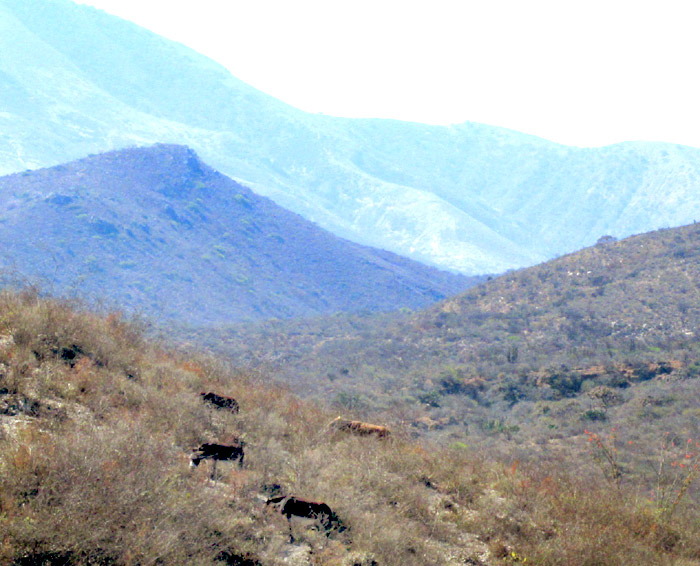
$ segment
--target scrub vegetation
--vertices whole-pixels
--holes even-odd
[[[627,473],[615,438],[595,436],[575,458],[517,459],[503,454],[502,434],[476,449],[463,442],[439,443],[412,439],[412,428],[386,417],[393,430],[390,438],[357,437],[335,432],[328,426],[338,412],[304,401],[260,372],[240,371],[201,353],[177,351],[145,338],[142,325],[116,314],[99,315],[60,301],[38,297],[35,293],[2,291],[0,301],[0,563],[19,565],[60,564],[279,564],[382,565],[504,564],[515,562],[548,565],[636,564],[689,566],[700,563],[699,523],[695,495],[698,456],[694,440],[665,438],[655,453],[660,459],[657,487],[666,495],[655,499],[634,480],[618,481],[613,472]],[[346,529],[327,536],[301,526],[294,526],[296,542],[290,545],[286,519],[265,506],[265,499],[279,492],[328,503]],[[246,466],[220,464],[217,481],[209,479],[210,466],[188,469],[188,453],[201,442],[228,442],[233,436],[246,440]],[[218,411],[201,402],[199,391],[217,391],[237,398],[241,412]],[[642,453],[650,446],[633,446]]]
[[[658,231],[618,241],[605,237],[597,245],[531,268],[510,272],[419,312],[351,317],[339,316],[217,330],[197,337],[241,364],[268,368],[299,391],[331,403],[364,419],[389,414],[422,437],[489,447],[498,439],[508,453],[523,459],[528,453],[571,452],[573,438],[585,445],[584,428],[605,434],[616,427],[619,440],[650,446],[658,445],[667,434],[697,439],[700,362],[700,226],[696,225]]]

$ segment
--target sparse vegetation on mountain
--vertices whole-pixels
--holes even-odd
[[[396,421],[407,423],[415,435],[481,446],[497,444],[504,453],[523,460],[555,452],[570,462],[580,459],[585,451],[585,429],[604,435],[616,428],[622,483],[648,488],[658,483],[656,449],[669,432],[673,439],[699,437],[698,417],[700,350],[697,339],[700,328],[700,227],[691,225],[616,241],[606,238],[595,246],[529,269],[505,274],[435,306],[416,313],[388,314],[375,317],[339,317],[282,323],[278,322],[198,336],[244,365],[263,367],[308,394],[328,400],[362,418],[391,413]],[[696,485],[687,496],[698,498]]]
[[[0,170],[17,172],[0,180],[0,562],[12,566],[280,565],[389,566],[537,564],[543,566],[700,566],[700,229],[696,224],[617,241],[619,235],[688,221],[697,215],[698,149],[664,144],[630,143],[595,149],[569,148],[503,129],[469,123],[447,127],[309,115],[255,91],[206,58],[130,24],[67,0],[0,0]],[[190,143],[213,165],[335,232],[474,274],[522,265],[596,241],[595,246],[535,267],[505,274],[459,295],[474,281],[341,240],[208,167],[188,147],[164,144],[60,161],[148,141]],[[10,291],[5,283],[36,277],[49,294],[82,298],[91,306],[109,296],[104,314],[29,290]],[[169,340],[185,337],[217,355],[158,341],[142,319],[106,310],[114,306],[154,316]],[[254,325],[222,328],[237,321],[259,321]],[[306,514],[311,526],[289,520]]]
[[[8,173],[49,166],[132,145],[162,142],[185,144],[194,148],[208,164],[338,235],[422,261],[471,274],[496,273],[537,262],[590,245],[606,234],[621,237],[666,226],[676,226],[700,218],[697,188],[700,171],[700,149],[671,144],[632,142],[597,148],[568,147],[503,128],[474,123],[439,126],[387,120],[345,119],[300,111],[234,78],[224,67],[186,47],[96,9],[67,0],[0,0],[0,19],[6,24],[0,42],[3,65],[0,75],[0,172]]]
[[[0,178],[0,280],[12,276],[34,282],[56,294],[76,295],[148,315],[158,323],[211,325],[247,320],[309,316],[346,311],[358,312],[422,307],[462,291],[478,280],[432,268],[382,250],[362,246],[337,237],[211,169],[186,147],[160,144],[147,148],[135,148],[93,156],[59,166]]]
[[[460,443],[440,447],[412,442],[404,425],[396,424],[391,438],[360,437],[330,430],[334,413],[316,407],[269,383],[263,374],[233,371],[211,357],[172,351],[144,338],[140,328],[117,314],[102,317],[62,302],[38,298],[35,294],[2,291],[0,303],[0,562],[15,565],[60,564],[200,564],[419,565],[532,563],[545,565],[638,564],[691,566],[700,563],[697,515],[686,496],[670,512],[660,512],[648,498],[601,479],[593,463],[572,468],[556,457],[531,464],[497,456],[498,449],[477,452]],[[265,499],[280,491],[328,504],[346,529],[330,536],[295,526],[295,544],[291,544],[285,518],[266,509]],[[189,450],[204,441],[225,441],[233,435],[246,440],[245,466],[219,464],[220,481],[211,482],[208,469],[188,469]],[[217,410],[201,400],[201,390],[232,394],[241,405],[238,413]]]

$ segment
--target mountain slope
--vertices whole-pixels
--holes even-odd
[[[396,371],[396,359],[402,358],[402,373],[410,363],[432,367],[431,374],[448,364],[479,364],[487,360],[517,370],[506,358],[506,350],[512,345],[519,345],[518,363],[541,367],[580,360],[599,361],[600,356],[619,361],[633,353],[651,357],[660,348],[695,348],[694,338],[700,331],[700,286],[700,225],[692,224],[684,227],[651,232],[619,241],[608,241],[539,265],[503,275],[416,313],[405,315],[391,315],[384,323],[368,322],[378,335],[385,335],[384,347],[397,350],[395,355],[384,351],[374,335],[362,339],[373,344],[372,351],[377,353],[376,360],[386,370]],[[323,348],[314,350],[314,360],[322,358]],[[338,330],[336,339],[342,342],[346,330]],[[287,352],[296,358],[301,355],[299,348]],[[414,351],[410,358],[403,358],[401,352]],[[335,344],[338,351],[349,351],[343,345]],[[337,367],[343,366],[348,360],[337,359]],[[358,336],[347,336],[348,344]]]
[[[247,367],[276,368],[278,376],[300,392],[330,400],[363,416],[391,410],[413,424],[417,433],[490,444],[494,436],[508,437],[510,455],[572,451],[570,438],[580,438],[584,430],[616,430],[619,442],[648,446],[644,457],[669,433],[697,439],[700,365],[700,225],[694,225],[648,233],[617,242],[608,241],[546,263],[498,277],[417,313],[315,320],[232,330],[228,333],[198,336]],[[630,469],[641,468],[640,456],[624,450]]]
[[[340,239],[254,193],[203,164],[193,151],[181,146],[157,146],[116,151],[49,168],[0,178],[0,265],[8,276],[15,272],[39,279],[54,292],[88,295],[149,314],[158,319],[191,324],[216,324],[238,320],[315,315],[346,310],[383,310],[423,306],[468,287],[468,278],[434,269],[381,250],[372,249]]]
[[[591,244],[606,233],[620,237],[657,228],[683,224],[700,217],[700,201],[695,190],[700,168],[700,150],[665,144],[624,144],[596,149],[570,148],[508,130],[475,124],[441,127],[382,120],[350,120],[303,113],[236,80],[222,67],[188,49],[97,10],[65,0],[0,0],[0,173],[56,164],[114,148],[157,142],[185,144],[195,149],[208,164],[338,235],[451,269],[471,273],[492,273],[537,262]]]
[[[206,566],[315,566],[435,566],[524,564],[582,566],[596,564],[697,566],[700,558],[696,503],[686,494],[669,509],[667,500],[647,501],[641,483],[614,485],[605,481],[590,458],[520,460],[496,455],[503,443],[494,438],[482,454],[457,441],[449,446],[411,440],[403,424],[393,419],[391,438],[360,437],[330,430],[335,411],[296,398],[286,389],[273,386],[265,373],[232,371],[229,364],[193,351],[175,352],[145,339],[139,328],[113,313],[105,318],[27,293],[0,292],[0,471],[0,563],[7,566],[154,564]],[[327,535],[294,521],[292,525],[265,500],[278,494],[325,502],[337,517]],[[220,461],[213,479],[211,461],[189,470],[188,458],[201,443],[233,444],[235,438],[245,441],[245,464]],[[240,412],[218,411],[204,404],[199,393],[204,390],[235,396]]]

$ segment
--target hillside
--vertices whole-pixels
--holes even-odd
[[[567,147],[509,130],[471,123],[442,127],[383,120],[353,120],[303,113],[248,86],[206,57],[102,12],[64,0],[0,0],[0,174],[64,163],[91,153],[158,142],[183,144],[193,148],[207,164],[339,236],[468,274],[496,273],[528,265],[593,244],[603,234],[622,236],[688,223],[700,217],[700,200],[696,190],[700,160],[699,149],[659,143],[629,143],[594,149]]]
[[[494,457],[500,443],[495,439],[488,454],[475,452],[459,442],[449,447],[412,443],[398,422],[388,440],[333,433],[328,426],[334,414],[270,385],[265,374],[232,371],[219,361],[194,353],[177,352],[145,340],[139,327],[115,314],[102,318],[65,303],[1,291],[0,302],[0,563],[16,566],[47,564],[69,566],[127,564],[272,566],[286,564],[309,566],[454,566],[461,564],[484,566],[518,562],[546,566],[622,565],[697,566],[700,562],[697,509],[686,496],[651,501],[639,497],[639,491],[605,482],[592,459],[529,462]],[[329,504],[344,529],[332,529],[329,537],[295,523],[291,543],[287,521],[265,502],[273,493],[291,494]],[[216,481],[209,478],[210,461],[188,470],[190,450],[204,442],[233,442],[234,435],[245,441],[245,465],[219,463]],[[208,389],[236,396],[241,410],[236,414],[207,407],[197,394]]]
[[[467,277],[440,271],[384,251],[361,246],[336,237],[211,169],[190,149],[180,146],[157,145],[96,155],[59,166],[0,178],[0,274],[6,279],[25,277],[56,294],[77,294],[146,315],[158,323],[219,324],[235,321],[307,316],[344,311],[373,311],[424,306],[465,289],[470,283]]]
[[[700,225],[693,225],[645,234],[620,241],[605,240],[597,245],[537,266],[503,275],[420,312],[368,317],[349,317],[263,325],[198,336],[243,366],[267,368],[299,392],[332,401],[336,405],[364,417],[390,412],[413,426],[414,434],[490,446],[495,436],[504,438],[510,454],[572,450],[568,439],[583,438],[585,430],[617,431],[618,440],[658,447],[667,432],[697,439],[700,392],[700,350],[697,339],[700,328]]]

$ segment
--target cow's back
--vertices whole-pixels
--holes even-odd
[[[367,423],[360,421],[354,421],[342,419],[338,416],[331,424],[331,428],[340,431],[348,432],[360,436],[375,436],[378,438],[386,438],[390,436],[390,430],[386,426]]]

